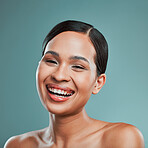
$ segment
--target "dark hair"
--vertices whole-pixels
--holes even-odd
[[[107,64],[108,56],[108,46],[106,41],[103,35],[96,29],[91,25],[83,22],[71,20],[67,20],[69,21],[65,21],[58,24],[48,33],[43,42],[43,47],[42,45],[43,50],[42,55],[43,57],[44,53],[47,43],[51,40],[57,35],[63,32],[68,31],[73,31],[82,33],[87,34],[91,41],[96,51],[95,63],[97,67],[97,75],[99,75],[105,73],[106,68]]]

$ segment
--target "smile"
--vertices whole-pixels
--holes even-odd
[[[55,101],[65,101],[69,99],[74,93],[74,91],[66,87],[62,87],[57,85],[51,84],[47,85],[46,86],[46,87],[48,91],[48,93],[51,99]]]

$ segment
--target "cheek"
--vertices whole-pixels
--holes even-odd
[[[41,102],[43,106],[47,109],[46,104],[46,98],[45,100],[46,96],[46,90],[45,92],[46,88],[44,84],[45,81],[48,76],[48,71],[46,70],[48,70],[47,66],[41,63],[40,63],[37,69],[36,76],[36,83],[39,97],[40,97]]]
[[[77,96],[73,103],[71,107],[73,108],[73,111],[78,111],[78,110],[83,108],[89,99],[92,93],[95,83],[95,77],[93,73],[87,72],[89,73],[82,73],[80,74],[79,72],[79,75],[75,75],[74,79],[75,85],[77,88]],[[73,106],[73,104],[74,104],[76,105]]]
[[[37,77],[39,81],[41,81],[45,78],[47,74],[46,75],[46,70],[44,69],[46,69],[44,65],[40,64],[42,65],[39,65],[38,69],[38,73]]]
[[[82,73],[82,76],[80,76],[79,75],[78,80],[81,85],[89,86],[92,85],[90,84],[94,82],[95,78],[92,73],[88,73],[84,75]]]
[[[42,97],[43,93],[43,92],[45,85],[44,87],[44,82],[45,80],[48,76],[48,70],[47,72],[48,68],[45,68],[47,67],[43,64],[40,64],[37,69],[36,76],[36,82],[38,90],[38,91]]]
[[[75,81],[77,84],[76,85],[78,90],[80,90],[80,91],[85,93],[86,94],[90,93],[91,95],[92,91],[93,87],[94,89],[95,81],[95,75],[92,73],[89,72],[84,74],[80,74],[77,76],[75,76]]]
[[[43,83],[48,76],[49,76],[52,71],[50,68],[49,70],[49,68],[45,63],[41,63],[38,67],[37,72],[37,79],[39,83]]]

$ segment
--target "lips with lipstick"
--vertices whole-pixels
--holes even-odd
[[[49,84],[47,85],[46,86],[47,90],[49,95],[52,100],[60,102],[65,101],[69,99],[70,99],[70,98],[75,92],[71,89],[70,88],[57,85],[53,84]]]

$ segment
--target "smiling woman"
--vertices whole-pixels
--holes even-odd
[[[97,94],[105,83],[106,77],[105,73],[108,56],[108,48],[107,43],[103,35],[91,25],[77,21],[65,21],[55,26],[46,37],[43,43],[43,49],[42,58],[38,66],[36,74],[37,86],[38,92],[42,103],[49,113],[50,118],[50,122],[49,126],[41,130],[35,131],[12,137],[5,143],[5,148],[27,148],[25,147],[34,148],[85,148],[144,148],[144,144],[143,137],[139,130],[135,126],[124,123],[111,123],[93,119],[86,114],[85,105],[92,94]]]

